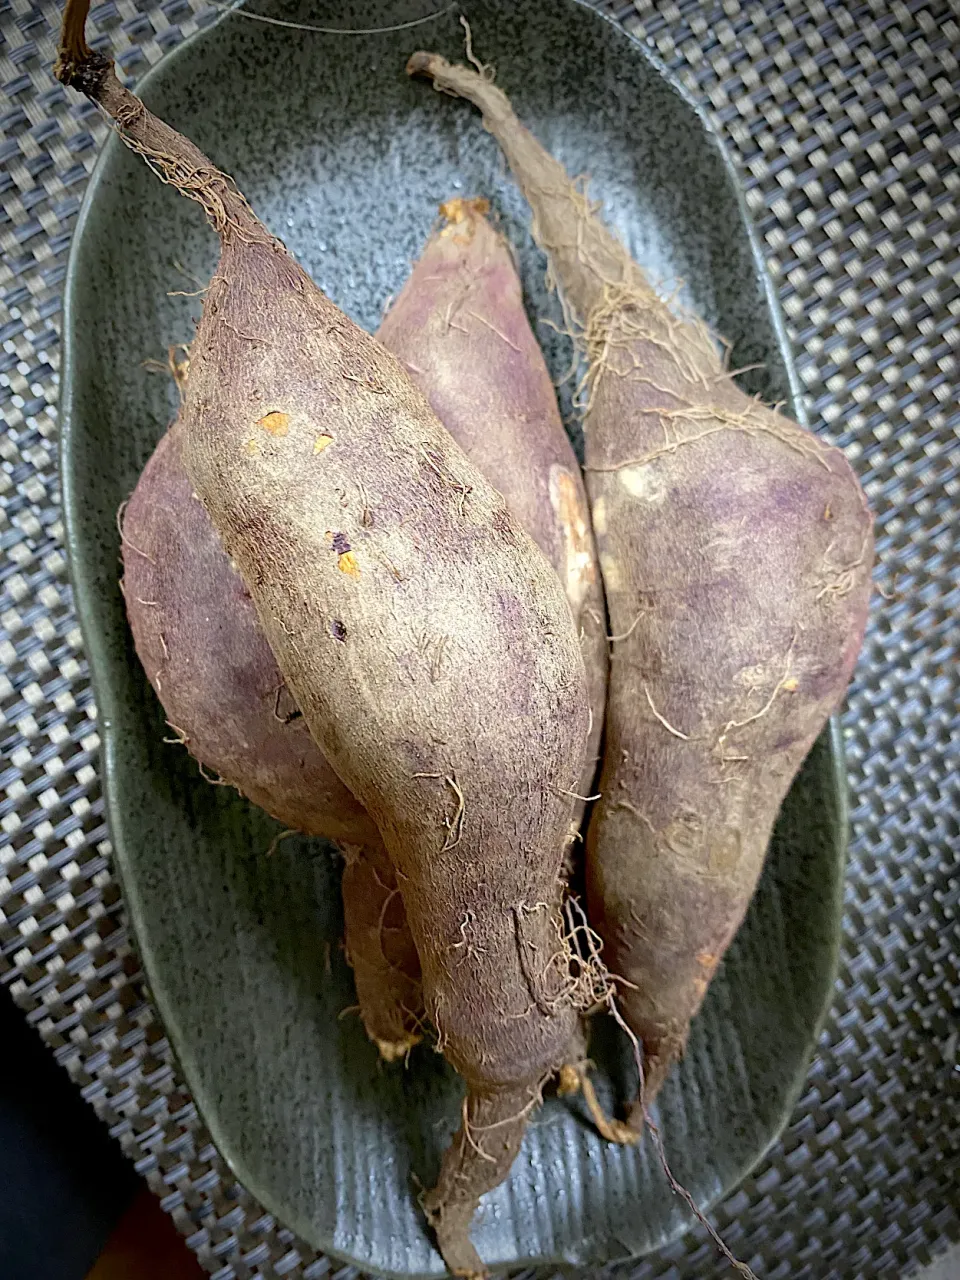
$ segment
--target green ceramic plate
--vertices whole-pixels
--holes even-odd
[[[189,340],[200,301],[183,295],[208,279],[216,245],[196,206],[164,187],[114,137],[105,148],[86,196],[68,275],[62,413],[64,497],[74,585],[99,702],[110,825],[127,903],[154,997],[191,1088],[221,1152],[244,1184],[311,1245],[380,1273],[437,1275],[442,1269],[417,1209],[417,1180],[429,1185],[459,1109],[457,1081],[429,1047],[416,1051],[407,1069],[381,1067],[355,1016],[340,1016],[355,998],[342,952],[337,863],[325,845],[290,839],[265,856],[277,827],[228,789],[208,786],[181,748],[164,744],[164,719],[134,656],[118,588],[117,511],[175,410],[170,381],[144,369],[173,342]],[[149,103],[235,176],[257,210],[335,301],[371,330],[429,234],[438,202],[456,193],[489,195],[517,249],[530,308],[556,374],[568,367],[570,351],[547,322],[561,319],[544,286],[544,263],[529,238],[527,212],[476,112],[405,78],[404,60],[418,46],[461,57],[463,32],[452,10],[425,26],[372,36],[305,33],[229,15],[166,57],[141,86]],[[493,63],[520,114],[573,172],[589,171],[593,193],[637,257],[664,281],[683,279],[688,302],[734,342],[737,365],[763,364],[748,389],[790,401],[796,386],[784,333],[733,175],[697,111],[634,41],[574,0],[465,0],[478,55]],[[695,1024],[687,1057],[663,1092],[658,1111],[674,1172],[704,1206],[735,1185],[777,1136],[799,1091],[835,978],[846,819],[841,748],[833,731],[820,740],[786,802],[755,902]],[[550,1099],[534,1123],[508,1183],[486,1199],[474,1231],[479,1250],[491,1264],[595,1263],[661,1247],[690,1224],[688,1208],[671,1193],[648,1143],[627,1152],[601,1143],[573,1106]],[[429,11],[432,0],[294,4],[265,0],[272,16],[354,29],[405,21]],[[611,1104],[635,1088],[628,1052],[608,1026],[594,1034],[602,1095]]]

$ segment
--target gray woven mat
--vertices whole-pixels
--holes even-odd
[[[960,260],[960,6],[942,3],[702,2],[638,0],[617,14],[707,101],[742,170],[752,211],[784,302],[813,418],[843,445],[864,478],[878,519],[881,593],[844,720],[854,801],[842,971],[835,1004],[793,1121],[765,1163],[715,1215],[731,1248],[767,1280],[900,1276],[960,1234],[960,1061],[958,704],[960,621],[957,531],[960,482]],[[0,154],[2,158],[0,397],[5,424],[0,459],[0,979],[158,1194],[205,1265],[221,1280],[324,1276],[332,1265],[303,1246],[234,1182],[200,1122],[146,993],[112,868],[99,785],[96,714],[66,578],[55,457],[60,291],[71,228],[104,128],[96,114],[50,79],[57,13],[50,0],[0,0]],[[212,15],[201,0],[108,0],[93,10],[92,27],[111,42],[123,70],[136,75]],[[637,1279],[708,1280],[726,1270],[703,1235],[693,1235],[655,1259],[610,1270]]]

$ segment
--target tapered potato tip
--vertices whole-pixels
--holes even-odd
[[[438,87],[474,100],[477,91],[492,87],[492,80],[472,67],[450,62],[440,54],[422,50],[416,52],[409,58],[406,69],[409,76],[420,76],[432,79]],[[496,96],[503,97],[502,93],[498,90]]]
[[[489,73],[483,74],[476,67],[450,62],[441,55],[421,50],[410,56],[406,69],[409,76],[419,76],[433,80],[436,88],[471,101],[484,111],[499,107],[513,116],[512,109],[504,94],[495,86]]]
[[[444,60],[437,55],[421,50],[412,54],[408,61],[406,68],[407,74],[411,76],[431,76],[433,72],[432,68]]]

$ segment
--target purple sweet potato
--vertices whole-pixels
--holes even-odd
[[[281,673],[322,752],[375,822],[396,870],[421,964],[425,1001],[444,1053],[466,1082],[462,1132],[445,1160],[429,1206],[441,1249],[452,1268],[468,1275],[482,1269],[468,1232],[477,1198],[507,1175],[544,1081],[561,1066],[579,1025],[576,996],[564,945],[558,889],[576,789],[585,765],[590,714],[584,662],[567,600],[555,570],[479,470],[468,461],[395,357],[337,310],[261,223],[230,179],[119,83],[110,61],[90,51],[83,36],[88,0],[67,0],[57,74],[105,109],[125,141],[177,190],[199,202],[220,241],[220,258],[203,303],[183,392],[181,446],[187,474],[246,586]],[[442,671],[432,659],[439,646],[445,654]]]
[[[160,441],[125,511],[123,553],[127,607],[139,656],[171,720],[197,759],[290,827],[339,842],[347,854],[343,885],[347,955],[355,971],[360,1012],[367,1030],[388,1061],[403,1056],[415,1042],[422,1017],[418,964],[393,871],[373,823],[336,776],[305,728],[257,623],[252,602],[185,477],[175,428]],[[486,202],[455,199],[441,207],[444,220],[379,330],[381,342],[399,355],[467,456],[496,481],[510,508],[527,528],[559,572],[578,625],[591,689],[593,728],[583,790],[593,785],[605,695],[607,648],[599,579],[580,471],[559,417],[553,387],[524,311],[520,285],[509,248],[485,218]]]
[[[585,418],[587,483],[614,641],[599,801],[588,831],[588,910],[610,968],[630,982],[621,995],[624,1016],[645,1049],[645,1099],[649,1103],[686,1043],[690,1022],[753,894],[778,808],[811,745],[844,694],[862,641],[870,591],[873,523],[864,495],[841,452],[741,391],[704,324],[667,306],[560,165],[517,120],[504,93],[474,71],[421,52],[407,68],[481,108],[486,128],[497,138],[533,211],[534,229],[580,334],[588,363]]]

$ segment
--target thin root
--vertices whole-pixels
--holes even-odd
[[[197,765],[198,770],[205,781],[212,785],[217,786],[231,787],[241,795],[243,794],[238,786],[221,776],[208,772],[202,762],[198,760]]]
[[[646,610],[642,608],[637,614],[633,621],[625,632],[616,635],[608,634],[607,639],[611,645],[622,642],[629,638],[639,623]]]
[[[791,686],[791,674],[792,658],[797,636],[795,632],[787,651],[783,672],[762,707],[756,712],[742,720],[731,720],[726,723],[717,741],[716,750],[724,762],[745,761],[750,758],[746,755],[726,755],[725,744],[730,731],[742,729],[758,721],[768,714],[779,694]]]
[[[278,833],[271,842],[266,852],[265,856],[270,857],[276,852],[281,842],[290,837],[300,833],[294,829],[288,829]]]
[[[498,329],[494,324],[478,313],[473,311],[468,311],[463,314],[470,316],[486,327],[517,353],[521,353],[521,348],[514,343],[509,337]]]
[[[571,790],[556,787],[555,790],[560,794],[567,796],[584,803],[591,803],[599,800],[603,797],[601,792],[590,796],[585,796]]]
[[[495,77],[495,71],[492,65],[481,63],[474,53],[472,43],[472,33],[470,25],[466,17],[461,13],[460,23],[464,31],[465,39],[465,55],[468,61],[483,79],[492,83]]]
[[[174,737],[164,737],[163,742],[170,745],[180,745],[189,748],[190,739],[186,732],[171,721],[167,721],[168,727],[174,731]]]
[[[686,741],[690,741],[690,737],[670,724],[664,716],[659,712],[654,704],[647,683],[643,682],[644,693],[649,707],[656,720],[672,735],[681,740]]]
[[[417,772],[412,774],[413,778],[443,780],[453,791],[458,805],[452,818],[444,818],[444,824],[448,834],[440,852],[446,852],[456,847],[462,839],[465,819],[465,800],[455,774],[445,775],[438,773]]]
[[[594,1125],[601,1137],[606,1141],[620,1145],[635,1145],[641,1136],[638,1132],[625,1123],[607,1115],[598,1099],[586,1065],[578,1067],[567,1064],[561,1070],[561,1086],[558,1092],[568,1095],[580,1091]]]
[[[117,509],[116,522],[117,529],[123,545],[127,546],[156,567],[156,561],[147,553],[133,543],[129,538],[125,536],[123,528],[123,515],[130,500],[126,498]]]
[[[454,490],[458,495],[458,514],[463,517],[466,498],[472,493],[472,486],[465,485],[443,470],[439,460],[434,451],[421,444],[420,451],[428,465],[441,480],[445,484]]]
[[[445,778],[445,782],[454,792],[457,802],[457,809],[452,819],[446,820],[448,836],[440,852],[445,852],[457,846],[462,839],[465,819],[465,799],[454,774]]]
[[[609,1012],[627,1036],[631,1044],[639,1078],[639,1106],[644,1119],[644,1126],[650,1132],[660,1164],[672,1190],[684,1200],[702,1227],[707,1231],[717,1248],[736,1271],[747,1280],[758,1280],[749,1266],[736,1258],[717,1231],[698,1207],[689,1192],[677,1181],[668,1164],[661,1133],[647,1110],[644,1094],[644,1072],[641,1047],[635,1034],[622,1017],[615,999],[611,996],[608,1005]]]

